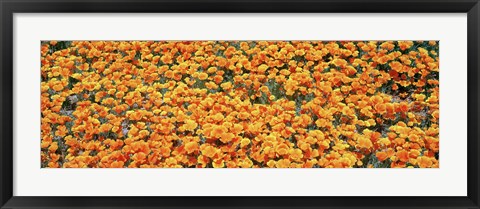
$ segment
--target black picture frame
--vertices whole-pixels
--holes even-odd
[[[478,0],[336,0],[234,0],[230,1],[218,0],[92,0],[60,0],[0,0],[1,12],[1,54],[0,59],[1,65],[0,116],[1,120],[0,135],[0,151],[1,155],[0,170],[0,202],[1,208],[112,208],[253,208],[466,208],[479,208],[479,153],[480,149],[478,141],[480,136],[479,119],[480,77],[479,70],[479,20],[480,6]],[[200,197],[31,197],[13,196],[13,120],[13,111],[15,107],[13,103],[13,14],[18,13],[192,13],[210,12],[215,13],[256,13],[260,12],[273,13],[285,12],[292,13],[467,13],[468,23],[468,160],[468,195],[464,197],[373,197],[369,196],[343,197]]]

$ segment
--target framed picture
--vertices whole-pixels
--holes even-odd
[[[0,198],[1,208],[339,208],[479,208],[478,79],[479,61],[479,5],[477,0],[361,1],[344,0],[332,2],[319,0],[305,1],[275,0],[243,1],[191,0],[175,1],[157,0],[136,2],[131,0],[77,1],[21,1],[1,1],[1,128]]]

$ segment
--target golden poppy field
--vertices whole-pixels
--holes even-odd
[[[41,168],[439,168],[439,41],[41,41]]]

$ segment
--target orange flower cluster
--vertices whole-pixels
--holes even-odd
[[[379,168],[434,168],[439,166],[439,47],[436,41],[59,41],[48,41],[41,44],[41,166],[56,168],[145,168],[149,167],[190,168]]]

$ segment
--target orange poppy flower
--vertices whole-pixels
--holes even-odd
[[[189,142],[185,144],[185,150],[186,150],[188,154],[190,154],[196,151],[197,149],[198,151],[198,143],[196,142],[191,141],[193,142]]]
[[[402,151],[398,151],[396,155],[400,161],[404,162],[408,162],[409,159],[408,152],[404,150],[400,150]]]
[[[387,158],[387,153],[383,152],[377,152],[376,155],[377,159],[382,162]]]

